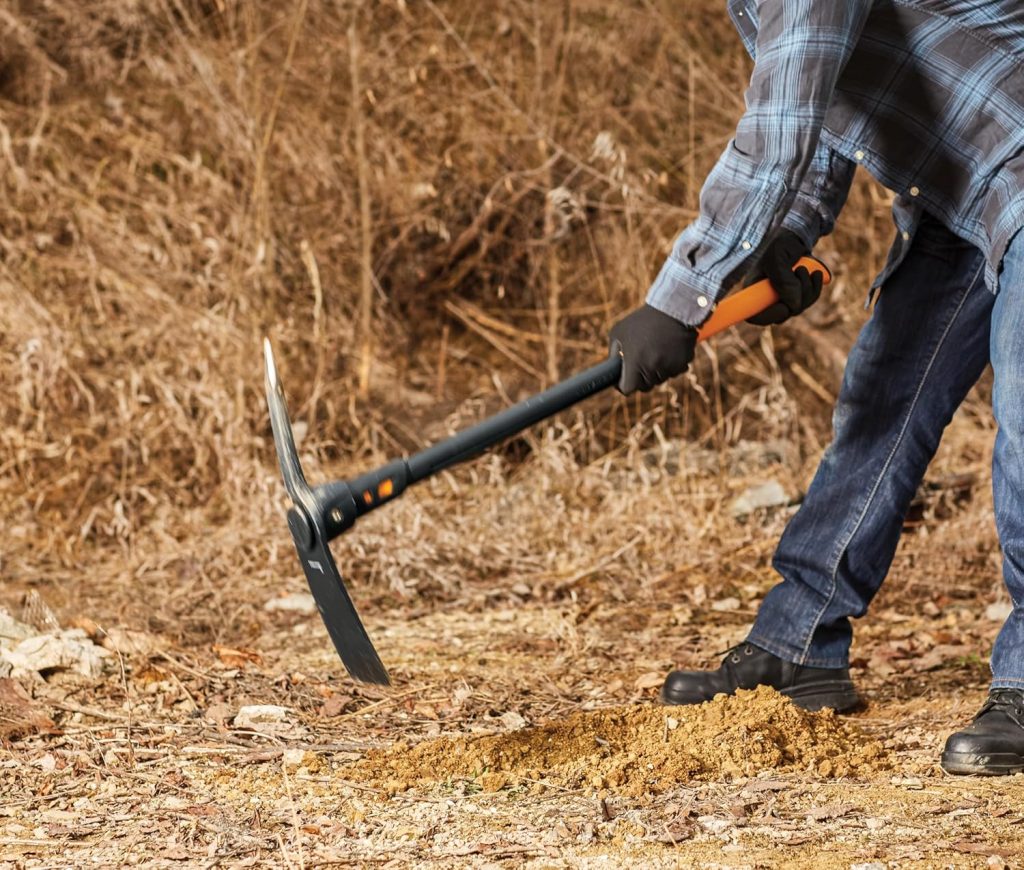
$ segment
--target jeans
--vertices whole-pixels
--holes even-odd
[[[983,283],[984,259],[980,251],[925,215],[904,262],[882,287],[873,315],[862,330],[850,354],[833,417],[834,439],[824,454],[802,506],[785,529],[772,563],[782,579],[764,599],[747,640],[790,662],[824,668],[847,667],[852,636],[851,617],[863,616],[889,570],[909,507],[947,424],[990,361],[994,372],[993,410],[998,427],[993,463],[994,508],[1003,554],[1003,573],[1014,607],[997,637],[991,660],[994,687],[1024,687],[1024,232],[1019,233],[1006,252],[999,293],[994,296]]]

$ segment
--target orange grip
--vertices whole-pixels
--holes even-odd
[[[698,340],[702,341],[734,325],[760,313],[779,300],[779,296],[766,278],[745,288],[726,298],[719,304],[714,312],[698,331]],[[823,272],[823,284],[829,284],[832,278],[831,272],[823,263],[812,257],[803,257],[793,268],[805,267],[810,273]]]

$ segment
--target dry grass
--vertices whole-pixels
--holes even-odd
[[[292,569],[279,563],[279,502],[261,387],[258,338],[272,334],[315,475],[336,475],[412,448],[599,356],[609,322],[637,302],[674,236],[693,213],[698,183],[729,136],[748,69],[717,3],[587,2],[408,5],[402,0],[349,9],[315,0],[293,4],[143,0],[133,3],[10,3],[0,17],[0,151],[5,167],[0,215],[1,492],[7,541],[2,571],[9,582],[59,584],[58,603],[131,604],[107,598],[127,577],[158,591],[160,624],[215,634],[237,621],[219,591],[240,574],[262,586]],[[563,488],[579,470],[621,444],[646,445],[684,434],[718,450],[745,438],[785,438],[814,455],[827,432],[828,403],[857,315],[858,289],[882,253],[874,228],[886,219],[876,191],[862,184],[851,207],[854,228],[825,249],[840,278],[810,327],[730,335],[702,354],[694,380],[664,388],[650,401],[605,398],[543,433],[517,440],[467,477],[509,473],[543,441],[552,443]],[[186,610],[197,596],[221,602],[225,610],[194,620]],[[485,547],[477,572],[492,563]]]
[[[735,860],[840,867],[884,857],[919,862],[924,831],[944,867],[1015,853],[1020,785],[1008,780],[977,796],[935,774],[934,759],[945,733],[973,712],[995,623],[983,611],[1001,592],[987,483],[992,427],[984,386],[954,421],[932,473],[974,475],[966,507],[940,488],[924,506],[855,650],[855,674],[873,702],[863,723],[898,755],[898,773],[924,781],[819,782],[797,774],[751,795],[741,781],[685,786],[656,802],[544,789],[482,797],[470,789],[394,797],[360,790],[341,775],[350,751],[406,739],[495,729],[510,710],[532,723],[644,698],[673,661],[696,667],[739,639],[773,578],[768,562],[787,510],[734,519],[729,503],[752,482],[772,478],[798,499],[828,438],[830,408],[870,275],[881,265],[891,233],[886,195],[861,178],[835,235],[819,248],[838,278],[809,316],[772,331],[740,328],[701,349],[694,373],[641,399],[605,395],[410,493],[339,540],[335,551],[398,687],[390,693],[350,683],[313,615],[267,613],[266,600],[304,587],[283,522],[284,503],[264,404],[260,338],[272,336],[309,478],[324,481],[417,448],[602,356],[608,325],[639,301],[676,234],[694,214],[700,182],[732,132],[749,68],[719,0],[562,0],[385,0],[367,5],[308,0],[9,0],[0,11],[0,604],[16,606],[24,590],[38,591],[65,625],[74,618],[117,653],[117,666],[97,681],[59,673],[24,689],[0,680],[0,726],[17,713],[20,737],[3,754],[0,846],[18,867],[46,860],[246,863],[544,864],[561,855],[575,867],[611,857],[654,867]],[[296,733],[270,736],[229,725],[240,705],[288,704]],[[908,809],[903,793],[925,787],[931,798]]]

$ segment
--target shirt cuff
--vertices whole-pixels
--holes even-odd
[[[805,244],[808,250],[813,250],[822,235],[822,223],[820,214],[814,201],[802,193],[799,193],[781,223],[782,227],[796,234]]]
[[[720,283],[681,263],[670,255],[666,260],[647,294],[646,304],[670,316],[688,326],[698,327],[710,316],[714,309],[716,298],[720,291]]]

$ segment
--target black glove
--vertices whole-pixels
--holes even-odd
[[[694,356],[697,330],[650,306],[643,305],[615,324],[610,331],[610,353],[622,355],[622,370],[618,386],[619,391],[628,396],[638,389],[645,392],[668,379],[685,372]]]
[[[812,275],[805,267],[792,268],[800,258],[811,253],[805,244],[795,233],[783,228],[769,245],[758,266],[758,278],[768,277],[781,300],[747,321],[753,324],[763,326],[781,323],[793,316],[801,313],[819,298],[823,284],[823,274],[819,271]]]

